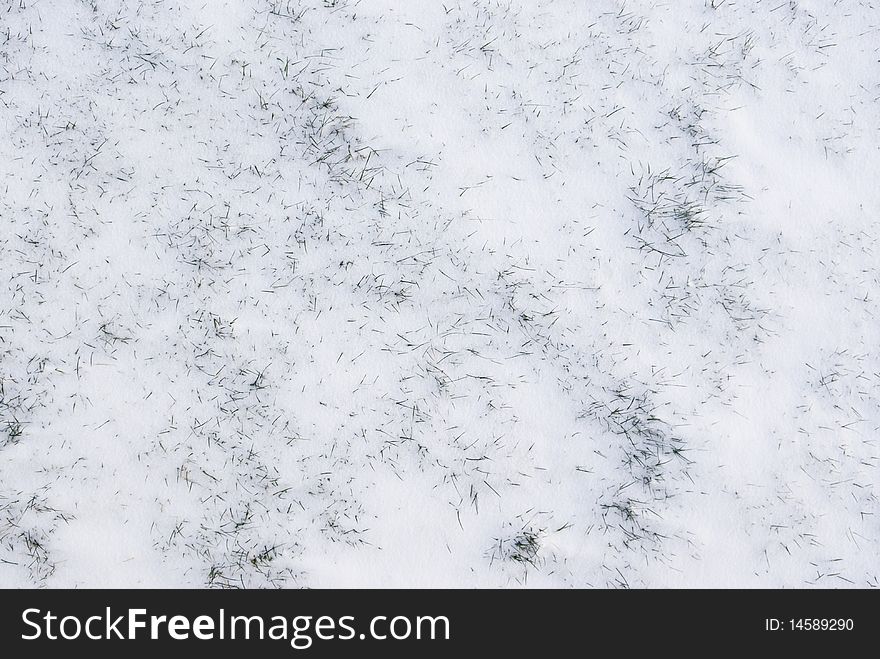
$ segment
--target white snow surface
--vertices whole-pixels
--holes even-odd
[[[880,421],[880,4],[875,0],[503,0],[227,0],[1,0],[0,5],[0,585],[8,587],[441,587],[867,587],[879,585],[878,428]]]

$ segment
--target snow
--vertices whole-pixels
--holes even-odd
[[[880,372],[876,260],[880,230],[880,40],[880,6],[873,0],[839,2],[760,0],[464,2],[15,0],[0,7],[0,586],[427,587],[877,587]]]

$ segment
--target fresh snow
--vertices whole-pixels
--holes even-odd
[[[428,587],[862,587],[879,585],[878,428],[880,424],[880,4],[876,0],[492,1],[201,0],[4,0],[0,5],[0,586]]]

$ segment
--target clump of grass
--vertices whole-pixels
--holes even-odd
[[[5,430],[6,436],[4,446],[18,443],[19,439],[23,434],[23,424],[14,419],[13,421],[7,421]]]
[[[694,158],[680,171],[674,172],[669,169],[654,171],[649,165],[630,189],[629,199],[639,211],[639,221],[633,234],[640,243],[642,248],[669,257],[686,257],[686,252],[681,243],[681,238],[688,233],[712,229],[714,225],[710,217],[710,209],[717,203],[734,201],[744,196],[740,186],[724,181],[720,172],[729,158]]]
[[[0,563],[23,568],[34,583],[43,583],[55,572],[56,566],[49,549],[50,538],[57,521],[72,519],[48,505],[41,496],[22,497],[22,493],[0,491]]]
[[[541,562],[542,536],[541,531],[526,527],[509,537],[497,539],[491,555],[491,561],[497,560],[517,563],[527,566],[538,567]]]

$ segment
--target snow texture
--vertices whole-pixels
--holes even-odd
[[[878,428],[880,424],[880,170],[880,4],[875,0],[447,0],[192,0],[1,0],[0,5],[0,586],[385,587],[862,587],[879,585]]]

